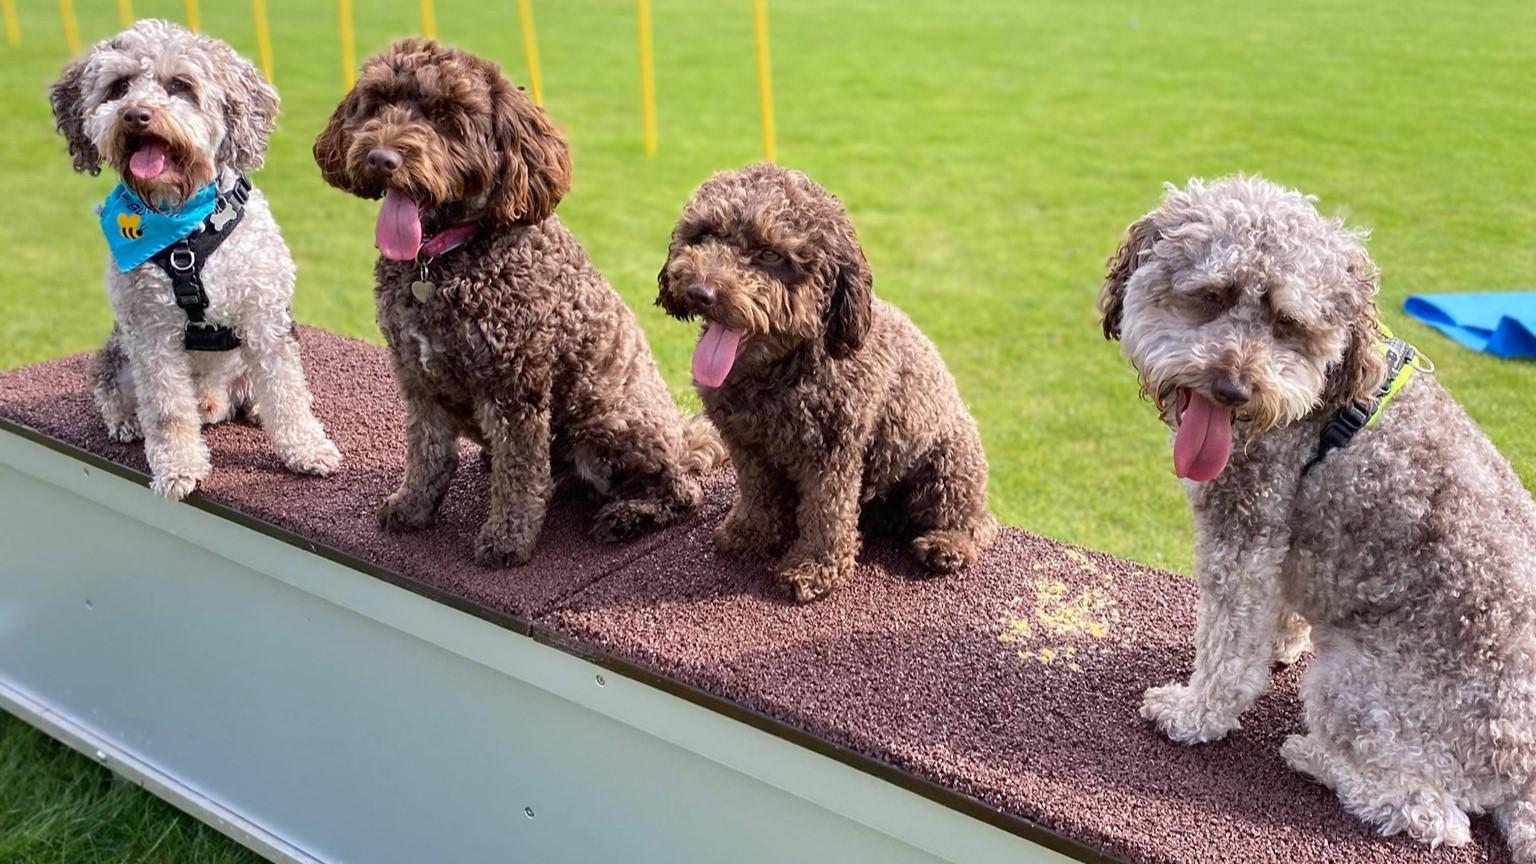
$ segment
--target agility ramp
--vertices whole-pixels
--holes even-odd
[[[1227,741],[1191,749],[1164,741],[1136,714],[1143,688],[1189,674],[1195,591],[1190,581],[1010,529],[971,572],[923,580],[898,547],[872,543],[853,582],[823,602],[796,607],[771,584],[766,564],[716,557],[707,539],[732,496],[728,473],[713,478],[702,511],[687,524],[618,546],[586,539],[592,509],[573,492],[556,501],[532,563],[502,572],[476,567],[469,553],[486,506],[483,468],[469,445],[437,526],[407,537],[379,534],[373,512],[401,476],[403,431],[386,354],[365,344],[305,328],[300,336],[318,413],[347,458],[337,477],[309,479],[284,471],[259,428],[238,423],[205,429],[215,473],[187,503],[169,504],[148,492],[141,446],[109,443],[87,391],[85,355],[0,374],[0,706],[275,860],[306,862],[1042,862],[1505,862],[1490,820],[1476,820],[1472,845],[1429,852],[1401,838],[1380,839],[1345,814],[1331,793],[1286,769],[1276,752],[1284,735],[1302,730],[1294,670],[1284,672]]]

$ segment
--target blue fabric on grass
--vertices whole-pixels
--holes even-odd
[[[1505,292],[1501,293],[1465,293],[1418,295],[1410,297],[1405,301],[1404,310],[1412,317],[1435,328],[1448,337],[1474,350],[1505,358],[1536,358],[1536,292]]]

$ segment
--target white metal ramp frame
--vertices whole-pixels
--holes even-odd
[[[151,495],[141,475],[9,421],[0,420],[0,706],[276,862],[343,862],[877,861],[1044,862],[1112,860],[1050,830],[734,703],[612,657],[537,624],[496,613],[196,496],[179,506]]]

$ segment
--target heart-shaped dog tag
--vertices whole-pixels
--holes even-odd
[[[434,282],[423,280],[415,280],[411,285],[411,291],[413,295],[418,302],[425,303],[430,300],[436,289]]]

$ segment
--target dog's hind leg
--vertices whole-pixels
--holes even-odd
[[[291,321],[254,321],[242,333],[243,342],[240,350],[262,420],[262,425],[272,442],[277,455],[290,470],[300,473],[327,476],[338,468],[342,458],[338,449],[328,437],[312,410],[313,398],[306,382],[301,361],[298,342],[293,333]]]
[[[684,471],[694,474],[701,474],[728,463],[728,455],[719,433],[705,416],[697,414],[684,417],[682,421],[682,435],[685,451],[683,462]]]
[[[1470,841],[1470,820],[1454,798],[1407,770],[1385,770],[1364,765],[1315,734],[1289,736],[1280,749],[1281,755],[1292,769],[1311,777],[1334,791],[1348,811],[1386,835],[1406,832],[1417,841],[1436,847],[1441,845],[1458,846]],[[1505,810],[1499,810],[1502,825]],[[1529,821],[1522,823],[1529,830]],[[1522,818],[1529,820],[1528,811]]]
[[[906,498],[906,513],[914,533],[910,546],[914,555],[927,569],[940,573],[951,572],[973,564],[996,537],[997,523],[986,508],[986,486],[987,464],[978,441],[973,436],[963,436],[935,448],[911,480]]]
[[[255,404],[254,390],[248,373],[243,372],[234,378],[229,387],[230,417],[243,416],[247,421],[260,424],[260,413]]]
[[[598,511],[592,533],[594,537],[607,541],[621,541],[674,523],[699,506],[703,496],[698,464],[694,464],[693,447],[679,427],[661,428],[649,426],[638,416],[624,426],[624,434],[609,438],[592,449],[603,451],[607,471],[595,472],[578,462],[578,471],[585,476],[595,473],[606,474],[610,488],[610,500]]]
[[[1531,802],[1527,792],[1519,798],[1506,802],[1495,809],[1495,817],[1515,864],[1536,864],[1536,803]]]
[[[101,414],[110,440],[122,443],[130,443],[142,437],[126,356],[122,348],[120,333],[115,325],[106,343],[93,358],[90,374],[91,389],[94,400]]]

